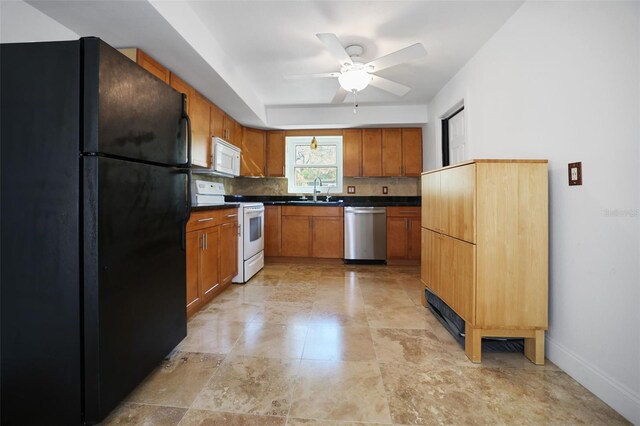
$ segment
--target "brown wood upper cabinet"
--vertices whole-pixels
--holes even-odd
[[[420,176],[422,171],[422,128],[402,128],[402,176]]]
[[[382,176],[402,176],[402,129],[396,128],[384,128],[382,131]]]
[[[211,167],[211,149],[210,126],[210,113],[211,103],[199,93],[194,91],[190,104],[190,115],[192,131],[192,164],[204,167]]]
[[[422,128],[385,128],[381,129],[343,129],[343,172],[346,177],[368,176],[372,177],[381,176],[395,177],[404,176],[420,176],[422,168]]]
[[[266,133],[264,130],[249,128],[245,128],[243,134],[241,148],[241,176],[265,176],[265,155]]]
[[[123,49],[119,49],[119,51],[150,73],[166,83],[170,85],[170,71],[165,67],[140,49],[136,48],[127,48]]]
[[[420,176],[422,169],[422,128],[386,128],[382,130],[382,167],[384,176]]]
[[[170,86],[179,92],[184,94],[186,98],[186,102],[187,114],[191,115],[190,104],[194,93],[194,89],[176,75],[171,72],[170,79]]]
[[[266,177],[285,177],[285,155],[286,151],[285,144],[285,131],[267,131],[266,148]]]
[[[224,127],[225,113],[215,105],[211,103],[210,108],[210,133],[212,137],[218,137],[224,139]]]
[[[343,175],[346,177],[357,177],[362,176],[362,129],[345,129],[343,132]]]
[[[362,129],[362,176],[369,176],[373,177],[378,176],[382,176],[382,133],[381,129]]]

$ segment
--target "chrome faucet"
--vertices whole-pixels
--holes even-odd
[[[320,192],[316,190],[316,184],[318,180],[320,182],[320,186],[322,186],[322,181],[320,177],[316,177],[313,182],[314,186],[313,191],[313,202],[317,202],[317,193]]]

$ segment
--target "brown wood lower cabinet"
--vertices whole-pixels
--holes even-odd
[[[286,206],[282,208],[281,225],[281,256],[294,257],[332,258],[339,259],[343,258],[343,209],[339,207],[320,207]]]
[[[273,205],[265,205],[265,212],[264,237],[264,246],[265,256],[270,257],[283,255],[281,251],[282,247],[281,240],[282,242],[281,213],[282,207]]]
[[[189,317],[212,299],[231,283],[232,278],[237,274],[237,238],[238,232],[237,209],[222,209],[216,210],[194,212],[186,226],[186,275],[187,316]]]
[[[387,260],[409,260],[419,262],[421,254],[421,207],[413,206],[408,207],[387,207]]]

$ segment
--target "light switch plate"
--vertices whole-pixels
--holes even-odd
[[[568,163],[568,176],[569,186],[573,186],[582,185],[582,167],[581,162],[577,162],[573,163]]]
[[[387,186],[383,186],[382,189],[382,193],[384,194],[388,194],[388,188]]]
[[[356,187],[354,186],[348,186],[347,189],[347,193],[351,194],[355,194],[356,192]]]

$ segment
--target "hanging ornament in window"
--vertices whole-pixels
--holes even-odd
[[[316,136],[314,136],[311,141],[310,146],[311,149],[313,150],[317,149],[318,143],[315,137]]]

